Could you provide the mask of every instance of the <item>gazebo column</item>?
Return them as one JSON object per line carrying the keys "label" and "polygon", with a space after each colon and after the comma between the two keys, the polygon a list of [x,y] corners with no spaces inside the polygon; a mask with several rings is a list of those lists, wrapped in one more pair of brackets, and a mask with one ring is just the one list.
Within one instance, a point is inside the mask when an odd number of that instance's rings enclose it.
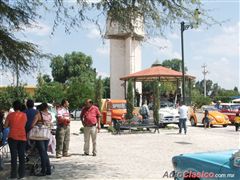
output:
{"label": "gazebo column", "polygon": [[127,89],[126,91],[127,85],[126,84],[126,80],[124,80],[124,95],[126,100],[127,96]]}

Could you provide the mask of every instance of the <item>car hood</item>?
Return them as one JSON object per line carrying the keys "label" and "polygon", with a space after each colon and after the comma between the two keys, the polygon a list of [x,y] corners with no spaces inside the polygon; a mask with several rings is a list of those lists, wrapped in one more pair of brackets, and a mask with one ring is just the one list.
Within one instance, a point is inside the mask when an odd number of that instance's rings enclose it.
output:
{"label": "car hood", "polygon": [[229,164],[231,158],[233,154],[237,152],[239,150],[227,150],[229,151],[212,152],[197,153],[183,154],[182,157],[185,157],[193,159],[198,159],[198,160],[207,162],[220,165],[221,166],[223,166],[223,164],[226,168],[226,165],[229,169],[230,162]]}
{"label": "car hood", "polygon": [[214,118],[217,122],[221,122],[226,120],[226,117],[228,119],[225,115],[220,112],[216,111],[210,111],[209,114],[210,117]]}
{"label": "car hood", "polygon": [[178,111],[177,109],[169,107],[164,107],[166,108],[160,108],[159,110],[159,114],[162,114],[166,116],[179,116]]}

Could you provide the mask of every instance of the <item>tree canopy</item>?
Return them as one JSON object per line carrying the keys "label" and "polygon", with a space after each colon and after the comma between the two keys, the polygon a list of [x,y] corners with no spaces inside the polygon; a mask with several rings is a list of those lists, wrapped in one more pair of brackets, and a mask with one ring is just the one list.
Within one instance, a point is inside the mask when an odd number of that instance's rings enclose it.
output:
{"label": "tree canopy", "polygon": [[[62,0],[53,0],[50,4],[48,1],[18,0],[11,1],[7,0],[0,0],[0,53],[1,65],[4,67],[14,69],[17,63],[19,69],[25,71],[37,66],[36,60],[44,54],[39,49],[37,45],[16,38],[15,33],[18,32],[24,32],[24,28],[29,27],[33,27],[36,22],[41,18],[42,12],[46,12],[55,13],[55,16],[52,33],[60,23],[65,26],[65,31],[70,33],[71,29],[81,28],[84,22],[92,22],[99,26],[100,30],[106,28],[102,24],[103,19],[110,15],[113,21],[116,21],[128,29],[133,27],[136,22],[132,21],[139,17],[143,17],[144,28],[147,35],[152,35],[161,34],[166,26],[170,26],[183,20],[190,23],[215,21],[208,16],[203,8],[200,0],[154,0],[149,1],[141,0],[103,0],[91,3],[86,0],[76,0],[71,2]],[[202,19],[199,21],[199,12],[201,12]]]}

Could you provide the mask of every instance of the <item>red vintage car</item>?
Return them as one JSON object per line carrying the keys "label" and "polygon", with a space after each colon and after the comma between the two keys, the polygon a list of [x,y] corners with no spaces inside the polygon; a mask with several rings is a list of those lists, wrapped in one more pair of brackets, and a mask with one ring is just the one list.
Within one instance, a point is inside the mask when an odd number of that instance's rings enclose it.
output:
{"label": "red vintage car", "polygon": [[221,103],[220,108],[220,110],[219,111],[224,114],[228,116],[228,117],[232,124],[233,122],[234,124],[234,119],[236,115],[237,111],[238,112],[240,113],[240,104],[230,103]]}

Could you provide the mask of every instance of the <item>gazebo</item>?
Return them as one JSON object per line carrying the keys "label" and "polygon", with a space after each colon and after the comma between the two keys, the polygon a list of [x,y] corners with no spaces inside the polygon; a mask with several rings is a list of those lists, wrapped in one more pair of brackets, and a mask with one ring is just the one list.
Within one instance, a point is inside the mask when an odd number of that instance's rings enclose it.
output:
{"label": "gazebo", "polygon": [[[177,71],[161,66],[160,65],[155,63],[156,64],[153,64],[151,68],[149,68],[136,72],[120,78],[120,80],[124,81],[124,89],[125,99],[126,97],[126,84],[129,79],[132,79],[134,83],[134,93],[135,91],[135,83],[137,82],[152,81],[157,80],[160,82],[176,82],[177,90],[179,86],[181,81],[182,81],[182,72]],[[185,80],[187,83],[189,90],[189,102],[191,99],[191,90],[192,84],[191,86],[191,81],[195,79],[195,77],[187,74],[185,74]]]}

